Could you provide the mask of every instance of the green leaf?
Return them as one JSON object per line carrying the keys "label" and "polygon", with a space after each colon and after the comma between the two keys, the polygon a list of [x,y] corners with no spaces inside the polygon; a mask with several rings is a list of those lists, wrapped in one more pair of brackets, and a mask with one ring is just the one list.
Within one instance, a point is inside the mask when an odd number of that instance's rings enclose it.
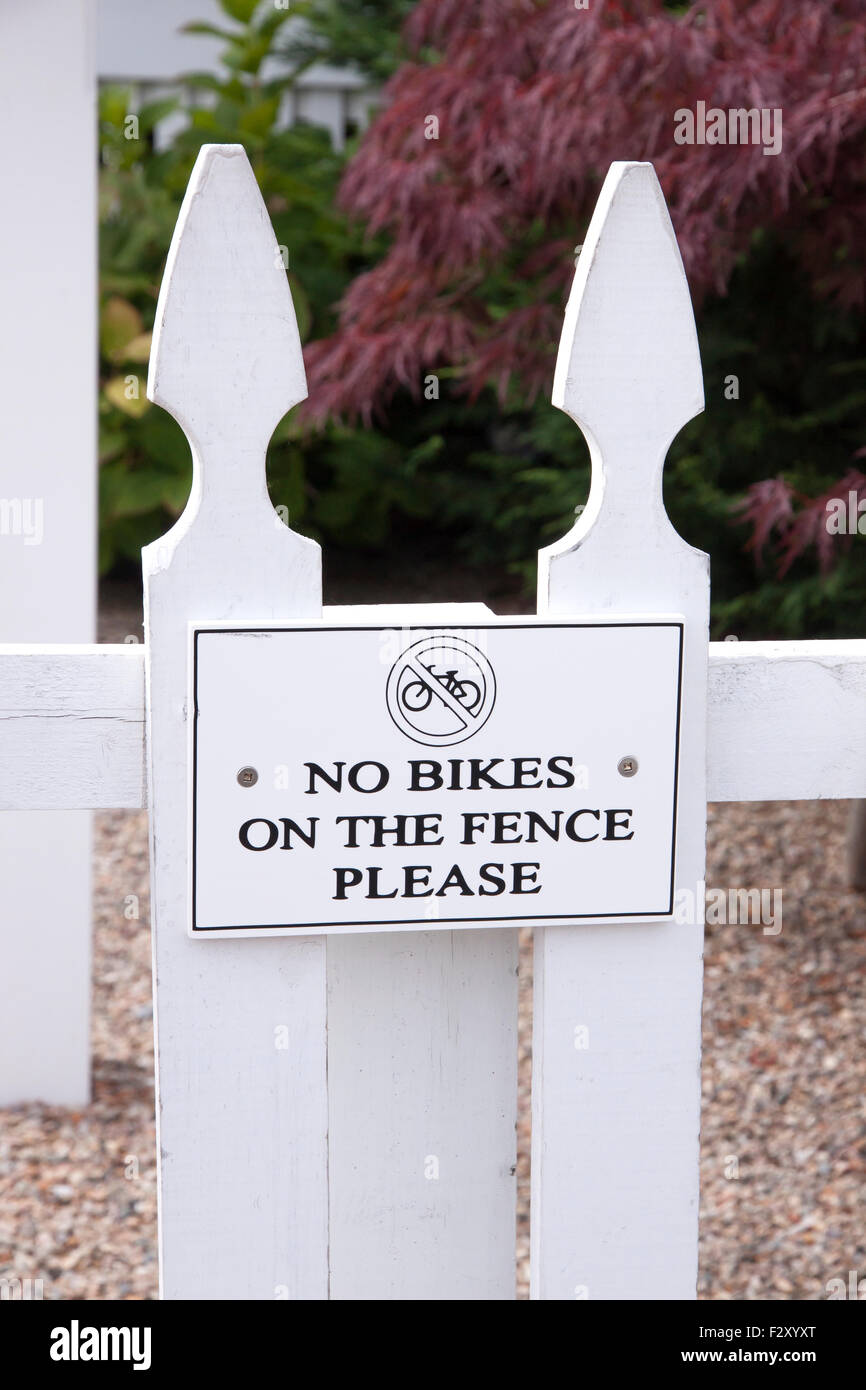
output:
{"label": "green leaf", "polygon": [[213,111],[203,108],[198,108],[192,113],[191,120],[191,125],[193,129],[212,133],[218,129],[218,124]]}
{"label": "green leaf", "polygon": [[163,503],[167,480],[164,476],[150,469],[131,469],[122,461],[114,461],[103,468],[100,473],[100,504],[105,513],[116,518],[140,515],[151,511]]}
{"label": "green leaf", "polygon": [[103,393],[110,403],[125,414],[138,419],[146,413],[151,405],[145,394],[145,382],[135,374],[131,374],[127,377],[120,376],[111,379],[103,386]]}
{"label": "green leaf", "polygon": [[140,334],[127,343],[123,350],[122,357],[124,361],[144,363],[149,361],[152,343],[152,332],[148,331]]}
{"label": "green leaf", "polygon": [[187,492],[191,484],[192,466],[190,447],[182,430],[175,420],[164,410],[155,410],[149,412],[135,427],[136,442],[142,453],[147,456],[149,465],[183,479]]}
{"label": "green leaf", "polygon": [[100,465],[105,464],[122,452],[127,446],[126,434],[119,430],[111,430],[104,428],[100,424],[98,450],[98,458]]}
{"label": "green leaf", "polygon": [[126,346],[142,333],[143,327],[140,313],[132,303],[118,296],[112,296],[103,304],[100,315],[100,344],[103,355],[110,361],[118,362],[124,360]]}
{"label": "green leaf", "polygon": [[267,135],[273,126],[277,116],[280,104],[279,97],[258,102],[248,107],[241,116],[239,123],[239,129],[242,133],[262,136]]}
{"label": "green leaf", "polygon": [[418,468],[429,462],[438,459],[444,450],[446,441],[441,434],[434,434],[425,440],[409,452],[405,458],[404,467],[408,475],[413,476]]}
{"label": "green leaf", "polygon": [[137,112],[141,127],[148,132],[159,122],[179,109],[180,103],[174,96],[153,101],[141,106]]}
{"label": "green leaf", "polygon": [[269,56],[270,46],[266,37],[253,33],[248,36],[241,36],[223,56],[223,61],[230,69],[252,75],[257,74],[263,62]]}
{"label": "green leaf", "polygon": [[205,35],[221,38],[229,42],[234,42],[238,36],[236,32],[223,29],[217,26],[204,22],[191,22],[180,26],[179,33],[194,35]]}
{"label": "green leaf", "polygon": [[289,282],[297,320],[299,336],[302,342],[306,341],[310,331],[312,320],[312,312],[309,299],[303,287],[298,278],[290,273],[287,277]]}
{"label": "green leaf", "polygon": [[306,511],[305,476],[304,456],[302,450],[290,445],[281,449],[272,449],[269,453],[268,482],[271,500],[274,507],[285,507],[288,512],[288,525],[293,528]]}
{"label": "green leaf", "polygon": [[215,92],[238,101],[242,100],[244,96],[244,89],[242,83],[235,78],[229,79],[205,72],[191,72],[183,74],[182,80],[185,86],[195,90],[203,90]]}
{"label": "green leaf", "polygon": [[220,7],[227,15],[241,23],[246,24],[251,20],[261,0],[218,0]]}

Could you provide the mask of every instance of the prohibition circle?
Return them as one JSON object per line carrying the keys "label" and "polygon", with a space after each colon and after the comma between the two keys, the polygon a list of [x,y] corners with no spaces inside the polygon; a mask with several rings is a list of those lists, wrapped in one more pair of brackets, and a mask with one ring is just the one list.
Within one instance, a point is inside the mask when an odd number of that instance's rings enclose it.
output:
{"label": "prohibition circle", "polygon": [[492,711],[496,694],[496,684],[493,670],[485,655],[467,639],[447,633],[431,633],[405,650],[391,668],[386,685],[386,700],[388,711],[395,725],[413,741],[431,746],[446,746],[466,741],[482,728]]}

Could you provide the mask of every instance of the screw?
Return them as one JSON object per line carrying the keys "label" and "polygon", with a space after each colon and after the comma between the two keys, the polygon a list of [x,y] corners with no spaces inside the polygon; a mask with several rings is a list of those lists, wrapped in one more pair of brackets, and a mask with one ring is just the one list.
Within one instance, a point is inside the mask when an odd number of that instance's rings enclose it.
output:
{"label": "screw", "polygon": [[258,780],[258,773],[256,769],[250,766],[247,766],[240,769],[237,775],[237,780],[240,785],[246,787],[252,787]]}
{"label": "screw", "polygon": [[618,772],[624,777],[632,777],[638,772],[638,762],[636,758],[631,756],[627,756],[620,759],[617,765]]}

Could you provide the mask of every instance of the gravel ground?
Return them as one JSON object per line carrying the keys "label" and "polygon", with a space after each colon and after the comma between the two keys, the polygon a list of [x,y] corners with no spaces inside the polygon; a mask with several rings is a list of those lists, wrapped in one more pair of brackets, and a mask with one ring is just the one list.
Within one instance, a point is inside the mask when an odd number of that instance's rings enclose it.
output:
{"label": "gravel ground", "polygon": [[[766,932],[761,923],[710,923],[707,930],[704,1020],[700,1297],[708,1299],[824,1299],[828,1280],[866,1271],[862,1215],[866,1146],[863,956],[866,949],[866,898],[844,888],[843,855],[847,803],[767,803],[710,807],[707,880],[711,886],[774,890],[769,908],[782,908],[782,930]],[[92,1104],[78,1112],[33,1104],[0,1111],[0,1277],[42,1278],[45,1299],[156,1297],[156,1217],[146,818],[143,813],[107,812],[96,814],[93,1034],[94,1092]],[[528,1251],[529,1097],[532,935],[523,933],[521,971],[518,1262],[521,1297],[526,1297]],[[101,641],[118,641],[140,630],[135,590],[116,587],[104,596]],[[477,575],[455,571],[434,590],[440,599],[482,592]],[[352,601],[377,601],[395,590],[392,577],[380,569],[368,593],[352,582]],[[330,601],[348,601],[349,578],[332,571]],[[499,590],[489,600],[497,611],[517,611],[515,592]],[[402,582],[402,598],[419,599],[429,580],[422,567],[412,587]]]}

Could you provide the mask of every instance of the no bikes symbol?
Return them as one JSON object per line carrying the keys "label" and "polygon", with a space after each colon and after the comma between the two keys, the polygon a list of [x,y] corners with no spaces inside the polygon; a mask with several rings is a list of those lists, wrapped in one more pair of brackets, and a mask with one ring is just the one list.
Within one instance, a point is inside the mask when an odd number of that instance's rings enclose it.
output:
{"label": "no bikes symbol", "polygon": [[443,746],[463,742],[477,732],[486,722],[492,710],[496,693],[495,677],[489,662],[480,650],[464,638],[441,633],[431,634],[412,645],[395,662],[388,677],[386,696],[388,710],[396,726],[413,741],[432,746]]}

